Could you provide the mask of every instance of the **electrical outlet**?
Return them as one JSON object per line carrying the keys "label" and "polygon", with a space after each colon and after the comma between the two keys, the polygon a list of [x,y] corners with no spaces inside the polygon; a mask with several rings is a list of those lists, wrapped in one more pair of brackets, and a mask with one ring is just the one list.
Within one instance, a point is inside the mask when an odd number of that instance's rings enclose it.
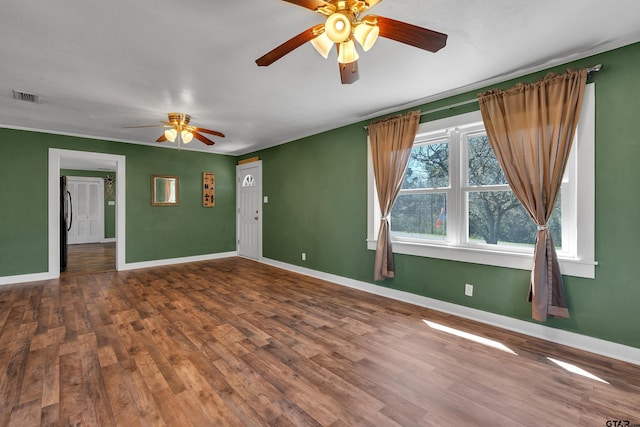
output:
{"label": "electrical outlet", "polygon": [[306,261],[306,253],[303,252],[301,255],[301,257],[302,261]]}
{"label": "electrical outlet", "polygon": [[473,285],[471,284],[465,284],[465,295],[471,297],[473,296]]}
{"label": "electrical outlet", "polygon": [[268,203],[268,196],[264,196],[263,199],[263,203],[266,204]]}

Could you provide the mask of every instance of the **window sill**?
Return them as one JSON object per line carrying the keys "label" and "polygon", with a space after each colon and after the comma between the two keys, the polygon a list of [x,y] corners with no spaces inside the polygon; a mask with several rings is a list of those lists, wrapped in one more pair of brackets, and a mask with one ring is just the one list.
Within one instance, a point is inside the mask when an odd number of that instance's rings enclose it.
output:
{"label": "window sill", "polygon": [[[419,243],[400,241],[392,241],[393,251],[395,253],[479,264],[510,268],[526,270],[531,270],[533,255],[528,253],[519,253],[496,250],[489,250],[476,248]],[[598,262],[558,256],[562,275],[595,279],[595,266]],[[376,250],[376,240],[367,240],[367,249]]]}

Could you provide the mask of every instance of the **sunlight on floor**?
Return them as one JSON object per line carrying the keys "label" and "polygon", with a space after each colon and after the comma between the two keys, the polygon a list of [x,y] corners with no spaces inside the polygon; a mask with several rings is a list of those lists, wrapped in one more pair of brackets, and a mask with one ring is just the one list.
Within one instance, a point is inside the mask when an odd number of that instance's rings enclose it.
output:
{"label": "sunlight on floor", "polygon": [[560,361],[549,357],[547,359],[568,371],[594,380],[602,382],[606,384],[610,384],[608,382],[580,368],[575,365],[565,362]]}
{"label": "sunlight on floor", "polygon": [[469,333],[452,328],[436,323],[423,319],[426,324],[432,328],[438,330],[461,337],[484,345],[509,353],[514,355],[518,355],[503,344],[497,341],[493,340]]}

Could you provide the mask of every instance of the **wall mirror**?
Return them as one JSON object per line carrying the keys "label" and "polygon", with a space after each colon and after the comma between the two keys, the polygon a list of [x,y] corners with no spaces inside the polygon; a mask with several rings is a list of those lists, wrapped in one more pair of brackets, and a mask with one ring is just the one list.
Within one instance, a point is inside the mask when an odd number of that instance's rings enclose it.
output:
{"label": "wall mirror", "polygon": [[179,206],[179,176],[151,175],[151,204],[154,206]]}

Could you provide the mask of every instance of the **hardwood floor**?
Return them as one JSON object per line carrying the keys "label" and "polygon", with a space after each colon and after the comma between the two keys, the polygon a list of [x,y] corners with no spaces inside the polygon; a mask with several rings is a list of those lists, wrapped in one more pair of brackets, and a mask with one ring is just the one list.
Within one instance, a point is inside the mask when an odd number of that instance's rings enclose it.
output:
{"label": "hardwood floor", "polygon": [[[629,425],[640,424],[640,367],[307,277],[240,258],[227,259],[131,271],[66,276],[57,280],[0,287],[0,426],[72,425],[77,426],[220,426],[605,426],[608,420],[629,420]],[[424,320],[498,342],[512,351],[504,351],[428,326]],[[571,373],[546,358],[550,357],[580,367],[607,383]]]}
{"label": "hardwood floor", "polygon": [[116,270],[116,265],[115,242],[103,243],[77,244],[68,246],[68,254],[67,269],[61,274],[65,277],[76,275],[82,275]]}

